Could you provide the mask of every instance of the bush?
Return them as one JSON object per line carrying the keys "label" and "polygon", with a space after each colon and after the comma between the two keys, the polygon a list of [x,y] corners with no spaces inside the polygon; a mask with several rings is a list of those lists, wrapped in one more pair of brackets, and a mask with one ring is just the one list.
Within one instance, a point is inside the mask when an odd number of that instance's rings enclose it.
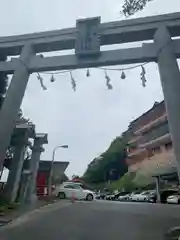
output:
{"label": "bush", "polygon": [[0,213],[2,213],[17,209],[17,208],[19,205],[19,203],[7,203],[6,201],[2,201],[1,199],[0,204]]}
{"label": "bush", "polygon": [[133,180],[134,184],[138,186],[136,187],[144,187],[155,183],[155,180],[156,179],[152,178],[151,174],[148,175],[147,173],[146,175],[138,171],[137,170],[135,178]]}
{"label": "bush", "polygon": [[111,183],[109,187],[112,190],[118,189],[120,191],[131,191],[137,188],[136,184],[133,181],[133,180],[136,175],[136,173],[134,172],[129,172],[127,173],[123,176],[123,177],[118,180]]}

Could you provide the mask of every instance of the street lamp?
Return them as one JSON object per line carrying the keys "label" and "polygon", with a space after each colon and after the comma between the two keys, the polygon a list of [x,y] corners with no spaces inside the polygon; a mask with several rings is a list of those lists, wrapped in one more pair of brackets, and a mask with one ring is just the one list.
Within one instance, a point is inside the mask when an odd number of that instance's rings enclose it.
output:
{"label": "street lamp", "polygon": [[53,162],[54,164],[56,150],[59,148],[66,148],[67,150],[68,146],[69,145],[59,145],[57,146],[53,149],[52,158],[51,164],[49,177],[48,182],[48,195],[51,196],[52,192],[52,183],[53,169]]}

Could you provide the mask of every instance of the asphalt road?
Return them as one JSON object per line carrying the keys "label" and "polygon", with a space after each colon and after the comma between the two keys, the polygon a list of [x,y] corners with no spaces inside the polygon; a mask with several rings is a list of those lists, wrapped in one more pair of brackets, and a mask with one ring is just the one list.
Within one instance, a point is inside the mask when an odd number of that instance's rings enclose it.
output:
{"label": "asphalt road", "polygon": [[63,206],[61,202],[45,210],[42,210],[18,220],[11,225],[0,229],[0,240],[13,240],[17,239],[34,240],[38,239],[49,240],[133,240],[159,240],[164,239],[163,234],[171,227],[180,225],[180,206],[170,205],[130,203],[123,203],[94,201],[90,203],[85,203],[77,202],[73,204],[66,203]]}

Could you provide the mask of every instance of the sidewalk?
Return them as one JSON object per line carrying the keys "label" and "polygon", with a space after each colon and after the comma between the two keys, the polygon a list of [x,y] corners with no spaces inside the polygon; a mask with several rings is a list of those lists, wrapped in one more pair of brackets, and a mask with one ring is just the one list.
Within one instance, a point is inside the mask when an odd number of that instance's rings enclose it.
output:
{"label": "sidewalk", "polygon": [[42,200],[37,200],[34,204],[30,205],[28,204],[19,206],[17,209],[11,210],[7,212],[6,212],[2,215],[0,212],[0,227],[5,225],[9,223],[17,218],[21,217],[22,216],[33,211],[34,210],[39,209],[43,207],[54,203],[59,202],[59,199],[40,199]]}

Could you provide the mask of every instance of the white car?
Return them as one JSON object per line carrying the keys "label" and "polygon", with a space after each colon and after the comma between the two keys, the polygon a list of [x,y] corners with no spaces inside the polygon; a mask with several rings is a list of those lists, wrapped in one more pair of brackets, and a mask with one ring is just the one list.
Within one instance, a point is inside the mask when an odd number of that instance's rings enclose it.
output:
{"label": "white car", "polygon": [[131,196],[131,200],[134,201],[140,201],[141,202],[145,201],[149,201],[149,196],[150,198],[151,191],[144,191],[144,192],[132,194]]}
{"label": "white car", "polygon": [[63,199],[68,198],[66,199],[71,199],[84,200],[93,201],[91,200],[95,199],[95,193],[92,191],[85,189],[84,190],[80,184],[72,183],[70,183],[66,182],[61,185],[60,186],[57,191],[57,194],[56,194],[59,198]]}
{"label": "white car", "polygon": [[167,199],[167,203],[180,204],[180,195],[178,194],[173,194],[175,195],[168,196]]}
{"label": "white car", "polygon": [[140,193],[132,193],[130,196],[130,200],[133,201],[138,201]]}
{"label": "white car", "polygon": [[131,195],[129,194],[125,194],[127,195],[122,195],[118,197],[118,201],[128,201],[129,200]]}
{"label": "white car", "polygon": [[148,191],[147,191],[140,193],[137,197],[137,201],[149,201],[149,199],[150,195],[154,192]]}

